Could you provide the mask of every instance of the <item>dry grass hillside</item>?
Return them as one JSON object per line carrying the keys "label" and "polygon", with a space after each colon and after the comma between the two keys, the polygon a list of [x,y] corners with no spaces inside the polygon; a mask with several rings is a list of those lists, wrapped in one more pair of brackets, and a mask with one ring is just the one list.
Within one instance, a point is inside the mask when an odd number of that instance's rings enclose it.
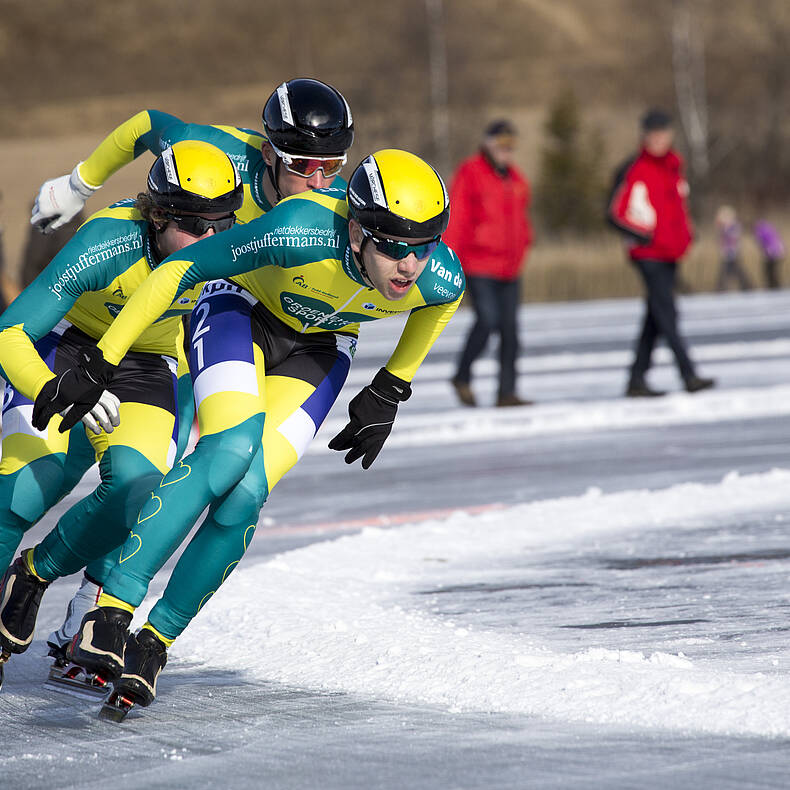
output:
{"label": "dry grass hillside", "polygon": [[[442,0],[447,70],[448,132],[436,145],[432,111],[429,0],[395,0],[387,4],[353,0],[137,0],[132,4],[93,0],[0,0],[0,95],[5,112],[0,115],[0,185],[8,267],[12,275],[20,256],[29,204],[42,179],[69,171],[112,127],[143,107],[158,107],[190,120],[258,127],[262,101],[281,80],[298,75],[318,76],[340,87],[353,107],[358,132],[351,161],[384,144],[410,148],[438,162],[446,172],[474,148],[482,127],[493,116],[514,117],[522,132],[517,160],[533,180],[537,178],[547,109],[560,92],[570,87],[579,98],[584,128],[604,140],[602,169],[607,172],[635,143],[635,121],[645,104],[674,105],[670,36],[672,3],[649,0]],[[790,5],[784,0],[689,0],[705,42],[712,124],[718,131],[761,121],[764,91],[771,89],[774,107],[785,94],[784,72],[766,87],[766,65],[790,38]],[[552,240],[543,235],[534,249],[527,286],[533,299],[634,293],[635,282],[622,262],[616,239],[606,236],[585,243]],[[103,203],[137,191],[148,164],[140,161],[115,177],[93,201]],[[693,285],[704,288],[713,281],[705,262],[716,253],[701,246]],[[709,216],[700,216],[703,241]]]}

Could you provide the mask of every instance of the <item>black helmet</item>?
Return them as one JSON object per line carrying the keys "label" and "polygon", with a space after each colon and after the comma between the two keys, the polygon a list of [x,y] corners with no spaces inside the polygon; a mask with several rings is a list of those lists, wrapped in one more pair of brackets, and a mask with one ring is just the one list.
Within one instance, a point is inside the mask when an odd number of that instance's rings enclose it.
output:
{"label": "black helmet", "polygon": [[347,192],[350,214],[365,229],[388,237],[427,238],[439,236],[446,230],[449,220],[449,200],[445,186],[440,176],[428,163],[411,153],[395,149],[385,149],[368,156],[353,172],[349,180]]}
{"label": "black helmet", "polygon": [[215,146],[201,141],[187,140],[177,142],[162,151],[155,161],[148,175],[147,189],[155,206],[169,211],[193,213],[233,213],[242,206],[244,196],[242,183],[237,169],[228,155]]}
{"label": "black helmet", "polygon": [[278,149],[287,153],[304,156],[339,156],[345,153],[353,141],[353,122],[349,106],[340,92],[321,81],[301,78],[282,83],[268,99],[262,113],[263,126],[268,140]]}

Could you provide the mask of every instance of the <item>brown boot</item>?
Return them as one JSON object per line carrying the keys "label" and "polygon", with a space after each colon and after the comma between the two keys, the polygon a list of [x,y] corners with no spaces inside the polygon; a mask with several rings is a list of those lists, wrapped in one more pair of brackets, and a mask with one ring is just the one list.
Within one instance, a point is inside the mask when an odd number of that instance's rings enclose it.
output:
{"label": "brown boot", "polygon": [[525,406],[533,405],[534,401],[519,398],[516,394],[509,394],[511,395],[500,396],[497,400],[496,407]]}
{"label": "brown boot", "polygon": [[466,406],[473,407],[477,406],[476,400],[469,383],[453,378],[451,382],[461,403]]}

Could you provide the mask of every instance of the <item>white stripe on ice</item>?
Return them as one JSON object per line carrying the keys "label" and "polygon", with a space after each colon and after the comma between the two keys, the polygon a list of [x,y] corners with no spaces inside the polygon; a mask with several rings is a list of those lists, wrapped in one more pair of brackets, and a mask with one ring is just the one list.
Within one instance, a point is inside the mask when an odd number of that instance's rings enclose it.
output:
{"label": "white stripe on ice", "polygon": [[453,710],[479,710],[543,715],[561,719],[722,733],[790,736],[790,673],[778,670],[772,674],[736,672],[717,662],[658,652],[647,654],[596,647],[564,653],[562,635],[553,643],[538,644],[530,635],[460,628],[425,611],[426,599],[412,593],[456,578],[465,568],[480,569],[544,546],[569,551],[610,532],[637,528],[670,529],[699,526],[707,518],[759,509],[790,509],[790,471],[740,477],[732,473],[717,485],[683,484],[658,492],[633,491],[604,495],[594,490],[583,496],[543,501],[474,516],[459,513],[442,522],[431,521],[391,530],[376,529],[292,551],[260,564],[237,570],[174,646],[172,653],[176,666],[179,657],[289,685],[449,707]]}
{"label": "white stripe on ice", "polygon": [[[408,403],[398,416],[386,447],[423,446],[489,441],[560,433],[713,422],[790,415],[790,384],[771,387],[717,390],[697,394],[677,393],[654,399],[618,399],[582,402],[552,402],[529,407],[501,409],[448,409],[436,412],[408,414]],[[322,438],[328,438],[342,428],[347,418],[339,414],[325,422],[316,441],[308,449],[308,453],[330,452]]]}

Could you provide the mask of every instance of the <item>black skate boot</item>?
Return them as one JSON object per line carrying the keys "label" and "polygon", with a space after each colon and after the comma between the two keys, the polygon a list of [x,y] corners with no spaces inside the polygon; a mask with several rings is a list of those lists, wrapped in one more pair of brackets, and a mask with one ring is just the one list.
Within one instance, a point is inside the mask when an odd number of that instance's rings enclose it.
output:
{"label": "black skate boot", "polygon": [[32,548],[24,551],[11,565],[3,578],[0,588],[0,652],[8,658],[11,653],[23,653],[32,642],[41,598],[49,583],[40,579],[32,570],[30,563]]}
{"label": "black skate boot", "polygon": [[97,608],[85,615],[79,630],[67,649],[66,656],[70,661],[106,681],[117,678],[123,670],[125,645],[129,633],[128,629],[132,618],[132,613],[119,608],[102,606]]}
{"label": "black skate boot", "polygon": [[159,638],[149,629],[144,627],[135,635],[130,635],[127,641],[124,666],[120,679],[114,685],[115,693],[123,696],[144,707],[149,705],[155,700],[157,679],[167,660],[167,648]]}

